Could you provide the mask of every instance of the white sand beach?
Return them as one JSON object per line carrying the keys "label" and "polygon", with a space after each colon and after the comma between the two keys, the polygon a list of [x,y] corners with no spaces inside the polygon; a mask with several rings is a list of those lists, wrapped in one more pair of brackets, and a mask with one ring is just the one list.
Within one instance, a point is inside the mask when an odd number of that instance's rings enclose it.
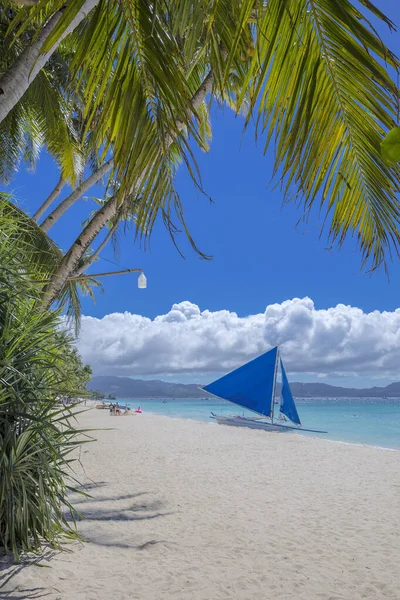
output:
{"label": "white sand beach", "polygon": [[83,447],[81,477],[88,485],[92,499],[74,497],[75,503],[86,517],[78,526],[87,543],[71,543],[65,552],[50,553],[39,562],[47,569],[33,564],[20,568],[11,567],[1,571],[0,598],[45,598],[49,600],[309,600],[400,600],[400,453],[370,447],[354,446],[287,434],[283,435],[149,415],[110,417],[107,411],[89,410],[80,420],[85,427],[111,427],[115,429],[95,432],[96,442]]}

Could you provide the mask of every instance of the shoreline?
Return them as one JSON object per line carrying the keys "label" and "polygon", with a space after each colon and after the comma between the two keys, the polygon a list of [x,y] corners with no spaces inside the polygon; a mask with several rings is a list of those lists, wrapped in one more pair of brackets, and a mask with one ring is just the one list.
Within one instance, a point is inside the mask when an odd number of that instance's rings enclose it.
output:
{"label": "shoreline", "polygon": [[[304,427],[294,431],[308,437],[313,436],[343,443],[359,444],[393,450],[400,451],[400,420],[399,403],[382,404],[381,402],[371,404],[358,400],[354,403],[341,402],[331,405],[328,401],[316,402],[305,402],[297,407]],[[223,415],[241,413],[225,402],[221,404],[216,401],[202,402],[181,400],[162,403],[158,400],[128,400],[125,402],[119,401],[121,406],[127,405],[134,410],[140,404],[144,412],[151,414],[188,419],[196,421],[209,422],[210,411]],[[306,429],[317,430],[326,430],[327,434],[307,432]]]}
{"label": "shoreline", "polygon": [[89,408],[79,416],[79,426],[97,429],[90,434],[98,441],[83,446],[80,451],[81,467],[77,477],[87,484],[91,499],[72,495],[71,500],[87,518],[78,522],[79,530],[88,542],[67,544],[66,551],[42,558],[41,563],[52,568],[39,569],[33,565],[8,568],[5,579],[13,575],[0,590],[10,598],[26,598],[33,589],[50,600],[284,600],[397,600],[400,524],[394,517],[399,509],[400,479],[397,456],[372,446],[342,443],[289,433],[283,436],[250,429],[216,426],[212,423],[150,414],[111,418],[107,412]]}
{"label": "shoreline", "polygon": [[[292,435],[297,436],[303,439],[319,440],[339,444],[361,447],[372,448],[380,450],[395,452],[400,452],[400,448],[394,448],[386,447],[370,444],[355,442],[350,442],[343,440],[332,439],[325,437],[319,437],[316,435],[305,435],[294,430],[285,434],[287,436]],[[176,416],[164,415],[146,410],[146,414],[157,417],[171,419],[181,421],[186,421],[223,427],[211,421],[206,421],[193,418],[188,418]],[[230,429],[235,429],[234,427],[230,427]],[[267,435],[268,435],[268,432],[263,432]]]}
{"label": "shoreline", "polygon": [[[300,438],[323,440],[335,443],[355,446],[376,448],[377,449],[396,452],[400,452],[400,448],[394,448],[373,444],[343,440],[329,438],[316,435],[311,435],[303,433],[300,431],[292,430],[294,431],[286,434],[287,435],[294,435],[302,437]],[[146,410],[145,414],[158,417],[164,417],[170,419],[188,421],[192,421],[198,423],[206,423],[212,425],[217,425],[212,420],[208,420],[192,417],[187,417],[168,415]],[[119,402],[118,400],[113,402]],[[121,404],[121,405],[123,409],[123,404]]]}

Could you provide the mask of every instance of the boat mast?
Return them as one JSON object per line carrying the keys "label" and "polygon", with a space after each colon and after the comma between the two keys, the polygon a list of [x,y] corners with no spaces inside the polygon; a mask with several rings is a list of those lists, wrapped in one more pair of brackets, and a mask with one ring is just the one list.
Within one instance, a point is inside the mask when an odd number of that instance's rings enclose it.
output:
{"label": "boat mast", "polygon": [[276,384],[277,374],[279,359],[279,347],[277,347],[276,358],[274,373],[274,378],[272,391],[271,406],[271,423],[273,423],[274,411],[274,404],[275,398]]}

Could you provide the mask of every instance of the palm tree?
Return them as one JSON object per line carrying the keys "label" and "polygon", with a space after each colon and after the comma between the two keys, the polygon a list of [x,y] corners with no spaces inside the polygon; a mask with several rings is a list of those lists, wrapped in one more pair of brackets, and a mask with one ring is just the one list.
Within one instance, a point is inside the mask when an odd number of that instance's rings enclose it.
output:
{"label": "palm tree", "polygon": [[[4,73],[0,79],[0,92],[2,96],[2,101],[0,105],[0,122],[2,122],[23,96],[42,69],[47,63],[64,39],[79,25],[98,2],[98,0],[88,0],[78,9],[78,2],[69,2],[67,6],[55,3],[52,7],[48,7],[49,3],[38,0],[20,0],[20,4],[33,7],[27,20],[25,7],[19,13],[15,19],[18,24],[23,23],[18,32],[18,37],[22,37],[30,26],[35,25],[38,30],[38,35],[23,50],[16,60]],[[45,43],[51,46],[45,51]],[[53,39],[56,32],[56,40]],[[22,21],[18,20],[22,17]]]}
{"label": "palm tree", "polygon": [[[34,169],[41,149],[44,145],[57,163],[60,170],[60,180],[47,202],[48,207],[67,182],[74,186],[82,171],[83,164],[76,131],[70,109],[70,94],[68,89],[69,75],[66,56],[57,52],[40,72],[23,97],[0,124],[0,180],[7,183],[18,170],[22,158],[30,169]],[[28,41],[32,39],[35,33],[33,27],[27,30],[23,40],[16,40],[15,44],[10,45],[6,34],[12,20],[15,16],[15,11],[0,5],[0,72],[6,69],[19,55]]]}
{"label": "palm tree", "polygon": [[[53,210],[43,221],[40,225],[44,232],[48,232],[51,228],[64,214],[71,207],[89,191],[91,187],[99,182],[102,178],[106,176],[113,167],[113,160],[111,157],[91,173],[91,175],[84,180],[80,182],[78,186],[65,198]],[[35,214],[36,220],[43,215],[59,194],[59,182],[47,199],[43,203],[39,209]]]}
{"label": "palm tree", "polygon": [[[15,204],[13,197],[8,194],[0,193],[0,203],[1,241],[8,240],[17,253],[18,248],[23,258],[24,263],[23,272],[32,284],[37,281],[39,290],[55,273],[64,255],[56,244],[42,231],[40,227],[19,208]],[[75,325],[76,333],[80,325],[80,308],[79,293],[94,298],[93,288],[102,286],[95,278],[89,278],[81,280],[67,279],[57,298],[58,308],[64,310],[68,321]],[[15,223],[10,234],[10,221]]]}
{"label": "palm tree", "polygon": [[[77,140],[84,167],[79,178],[77,178],[76,185],[68,196],[62,200],[42,222],[40,226],[46,233],[59,220],[68,209],[72,206],[94,185],[106,177],[113,167],[113,158],[101,162],[96,144],[95,135],[96,121],[92,122],[92,127],[88,129],[84,115],[85,107],[82,97],[82,92],[86,83],[82,81],[80,87],[80,93],[75,93],[72,100],[73,104],[70,109],[73,115],[72,119]],[[42,216],[53,202],[53,197],[57,192],[58,183],[49,196],[42,204],[33,216],[36,221]],[[91,173],[87,178],[82,177],[89,168]]]}
{"label": "palm tree", "polygon": [[[167,3],[144,0],[121,0],[104,5],[84,2],[82,13],[77,0],[69,0],[63,15],[59,13],[60,3],[50,4],[41,0],[37,5],[20,11],[14,22],[14,34],[21,36],[28,24],[36,24],[41,33],[31,45],[30,56],[35,56],[31,80],[62,40],[74,50],[69,66],[72,82],[86,79],[84,99],[87,128],[96,120],[96,143],[104,160],[112,151],[114,177],[122,183],[118,191],[94,216],[65,255],[45,292],[46,302],[54,300],[100,230],[108,223],[133,193],[142,198],[137,217],[138,230],[150,232],[158,214],[162,214],[170,226],[174,209],[183,220],[183,208],[172,184],[175,167],[171,152],[187,165],[197,185],[202,187],[191,150],[194,144],[203,145],[199,116],[205,101],[215,96],[234,105],[239,112],[248,103],[246,124],[254,117],[259,136],[265,136],[265,148],[274,139],[275,172],[279,174],[285,198],[297,200],[306,214],[316,205],[323,209],[332,240],[341,244],[348,234],[358,239],[364,262],[370,259],[374,269],[399,249],[399,170],[381,157],[379,144],[387,131],[397,124],[398,92],[390,72],[400,69],[398,60],[375,33],[367,18],[377,18],[393,29],[393,23],[368,0],[361,0],[365,15],[348,0],[172,0]],[[6,104],[15,85],[8,82],[19,80],[27,53],[4,74],[9,86],[0,98]],[[36,46],[42,34],[41,47]],[[37,60],[41,48],[44,54]]]}

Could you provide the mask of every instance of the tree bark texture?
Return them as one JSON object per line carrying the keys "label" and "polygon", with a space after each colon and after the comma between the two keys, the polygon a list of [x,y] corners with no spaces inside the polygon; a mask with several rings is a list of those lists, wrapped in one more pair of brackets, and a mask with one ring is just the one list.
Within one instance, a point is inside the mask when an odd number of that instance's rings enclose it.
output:
{"label": "tree bark texture", "polygon": [[0,121],[1,123],[4,119],[21,98],[35,78],[39,72],[47,62],[55,51],[60,43],[78,26],[87,15],[97,4],[99,0],[86,0],[81,8],[60,36],[57,41],[50,50],[44,53],[41,52],[44,44],[56,27],[63,15],[64,10],[60,10],[50,17],[33,43],[24,50],[12,66],[4,73],[0,79]]}
{"label": "tree bark texture", "polygon": [[65,184],[66,183],[61,175],[57,184],[53,190],[47,198],[43,203],[38,209],[32,217],[36,223],[46,211],[57,198]]}
{"label": "tree bark texture", "polygon": [[105,163],[91,175],[56,207],[41,224],[41,228],[46,232],[51,228],[72,205],[78,200],[112,168],[113,164],[113,159],[111,159]]}

